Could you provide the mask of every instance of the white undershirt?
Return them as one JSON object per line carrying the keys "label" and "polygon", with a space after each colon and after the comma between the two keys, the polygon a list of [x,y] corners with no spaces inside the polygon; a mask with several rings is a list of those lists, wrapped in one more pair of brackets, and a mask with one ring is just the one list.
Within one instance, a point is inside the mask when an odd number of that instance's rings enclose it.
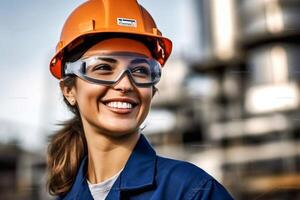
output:
{"label": "white undershirt", "polygon": [[91,183],[87,180],[89,188],[94,200],[105,200],[105,199],[114,183],[123,169],[122,168],[119,172],[112,177],[102,182],[94,184]]}

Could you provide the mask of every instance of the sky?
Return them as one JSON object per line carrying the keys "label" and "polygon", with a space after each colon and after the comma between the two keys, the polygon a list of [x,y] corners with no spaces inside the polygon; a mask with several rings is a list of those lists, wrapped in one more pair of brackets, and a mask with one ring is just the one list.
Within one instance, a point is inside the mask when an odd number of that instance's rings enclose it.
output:
{"label": "sky", "polygon": [[[68,112],[62,102],[62,98],[58,86],[58,81],[49,74],[48,64],[55,50],[55,47],[59,39],[60,32],[64,22],[73,9],[85,1],[81,0],[64,1],[58,0],[28,0],[24,1],[20,0],[0,0],[0,66],[1,70],[0,77],[0,141],[5,142],[17,137],[23,147],[27,149],[38,149],[44,147],[47,135],[57,128],[56,124],[69,117]],[[195,23],[192,19],[193,15],[191,11],[193,0],[166,0],[162,1],[154,0],[139,0],[139,3],[143,5],[153,16],[161,32],[172,40],[174,44],[174,48],[173,57],[195,47],[195,41],[189,39],[195,37]]]}

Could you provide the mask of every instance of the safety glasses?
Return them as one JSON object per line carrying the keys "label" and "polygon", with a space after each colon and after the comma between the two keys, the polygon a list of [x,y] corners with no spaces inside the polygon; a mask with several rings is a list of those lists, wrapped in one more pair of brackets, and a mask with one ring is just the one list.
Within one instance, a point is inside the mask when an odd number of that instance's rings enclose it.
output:
{"label": "safety glasses", "polygon": [[80,59],[74,62],[69,62],[65,63],[64,71],[64,75],[75,75],[86,81],[97,84],[110,86],[115,84],[119,81],[127,74],[130,79],[136,86],[141,87],[149,87],[154,85],[159,82],[161,75],[161,67],[160,63],[156,60],[152,58],[147,57],[141,54],[132,53],[124,52],[116,52],[112,53],[104,53],[99,55],[95,55]]}

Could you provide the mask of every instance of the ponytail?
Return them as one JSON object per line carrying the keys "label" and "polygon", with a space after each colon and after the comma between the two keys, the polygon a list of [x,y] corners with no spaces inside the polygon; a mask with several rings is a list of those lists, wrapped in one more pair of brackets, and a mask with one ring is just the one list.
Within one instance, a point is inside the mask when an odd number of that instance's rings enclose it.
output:
{"label": "ponytail", "polygon": [[71,188],[76,177],[77,171],[82,159],[87,152],[87,148],[86,141],[79,113],[75,111],[78,109],[75,107],[71,107],[65,99],[64,99],[71,111],[75,114],[73,118],[61,124],[63,127],[54,134],[50,140],[50,143],[48,147],[48,178],[47,187],[50,194],[58,196],[64,196]]}
{"label": "ponytail", "polygon": [[63,123],[63,128],[56,133],[52,138],[50,143],[48,147],[48,168],[49,172],[48,177],[48,185],[49,193],[53,195],[63,196],[69,191],[74,181],[78,169],[81,161],[86,151],[86,143],[80,120],[75,117],[74,118]]}

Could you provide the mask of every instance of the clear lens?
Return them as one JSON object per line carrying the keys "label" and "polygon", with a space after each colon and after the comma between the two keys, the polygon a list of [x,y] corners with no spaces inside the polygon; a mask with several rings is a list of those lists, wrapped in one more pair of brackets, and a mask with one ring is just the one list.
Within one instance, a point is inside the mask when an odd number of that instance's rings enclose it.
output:
{"label": "clear lens", "polygon": [[138,86],[148,86],[156,84],[159,80],[161,75],[161,67],[158,61],[154,59],[150,58],[138,54],[118,53],[120,54],[115,54],[97,55],[82,59],[72,63],[66,63],[65,75],[74,74],[88,81],[95,83],[102,84],[106,84],[110,85],[116,83],[125,73],[129,75],[130,79]]}

